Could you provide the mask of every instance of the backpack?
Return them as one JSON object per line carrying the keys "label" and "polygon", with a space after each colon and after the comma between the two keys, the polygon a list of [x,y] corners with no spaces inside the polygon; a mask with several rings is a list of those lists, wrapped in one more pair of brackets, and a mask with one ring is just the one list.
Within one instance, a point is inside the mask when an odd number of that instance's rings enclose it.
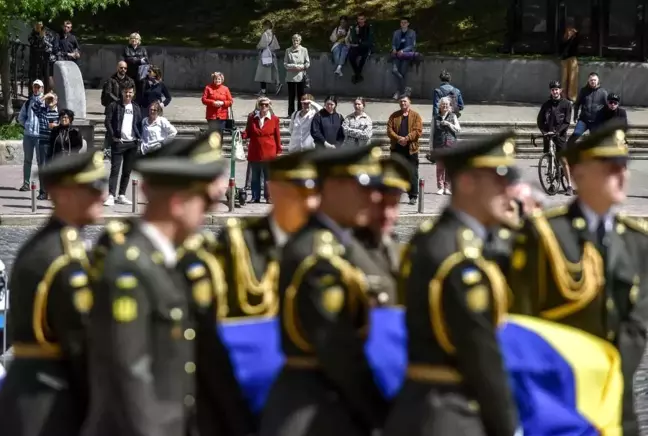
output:
{"label": "backpack", "polygon": [[461,110],[458,104],[458,100],[456,92],[455,93],[456,88],[452,87],[439,87],[438,90],[441,98],[448,97],[450,100],[452,111],[459,118]]}

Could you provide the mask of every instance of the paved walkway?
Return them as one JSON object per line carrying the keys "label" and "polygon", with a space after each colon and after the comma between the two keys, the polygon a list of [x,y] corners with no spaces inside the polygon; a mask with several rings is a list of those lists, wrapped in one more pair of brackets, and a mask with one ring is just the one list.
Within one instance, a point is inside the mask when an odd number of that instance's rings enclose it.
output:
{"label": "paved walkway", "polygon": [[[535,122],[540,105],[511,103],[507,104],[491,104],[467,103],[460,121],[479,122]],[[205,109],[201,102],[201,92],[171,91],[172,101],[169,107],[165,109],[164,116],[173,121],[186,121],[199,122],[204,121]],[[366,110],[374,121],[386,121],[391,113],[399,109],[397,102],[390,100],[383,100],[367,99]],[[86,93],[88,118],[103,121],[104,108],[100,103],[101,90],[89,89]],[[236,119],[245,118],[247,114],[255,108],[256,96],[235,94],[234,110]],[[648,108],[627,108],[630,123],[637,125],[648,125]],[[287,117],[287,98],[284,92],[278,96],[269,95],[273,100],[273,108],[276,114],[281,117]],[[432,102],[428,100],[413,100],[413,108],[423,115],[425,121],[429,121],[432,113]],[[344,99],[339,102],[338,112],[345,115],[354,111],[352,99]],[[324,96],[315,94],[316,99],[321,105]]]}
{"label": "paved walkway", "polygon": [[[16,190],[22,184],[22,166],[3,166],[0,175],[0,225],[25,225],[42,221],[43,215],[51,213],[51,203],[47,201],[37,201],[38,209],[36,214],[31,212],[31,192],[20,192]],[[622,209],[632,215],[648,217],[648,161],[633,161],[631,165],[631,174],[628,199]],[[435,176],[435,165],[421,163],[419,176],[426,181],[424,200],[424,214],[438,213],[446,203],[448,197],[436,195]],[[532,160],[519,160],[524,179],[540,189],[538,179],[536,162]],[[248,204],[243,207],[234,209],[233,215],[237,216],[263,214],[269,211],[270,206],[266,204]],[[402,214],[404,222],[415,223],[421,219],[417,206],[411,206],[406,203],[407,197],[403,195]],[[112,207],[105,207],[105,214],[126,216],[132,212],[132,206],[116,205]],[[243,186],[245,173],[245,163],[238,163],[236,167],[236,176],[237,186]],[[571,198],[561,195],[547,198],[550,205],[567,202]],[[131,199],[132,193],[132,183],[127,190],[127,196]],[[223,205],[219,210],[221,215],[228,210]],[[143,209],[143,197],[141,194],[139,210]]]}

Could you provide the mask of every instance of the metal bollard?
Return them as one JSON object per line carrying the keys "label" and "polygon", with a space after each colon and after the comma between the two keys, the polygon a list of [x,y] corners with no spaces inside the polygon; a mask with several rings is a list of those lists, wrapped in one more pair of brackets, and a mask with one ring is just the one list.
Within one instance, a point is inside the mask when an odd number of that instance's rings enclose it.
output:
{"label": "metal bollard", "polygon": [[424,213],[424,201],[425,191],[424,193],[425,185],[425,180],[422,178],[420,178],[418,184],[419,182],[419,186],[418,207],[418,213]]}
{"label": "metal bollard", "polygon": [[36,213],[37,209],[37,196],[36,189],[37,189],[35,180],[34,182],[33,180],[31,183],[31,211]]}
{"label": "metal bollard", "polygon": [[235,179],[230,177],[229,182],[229,193],[228,206],[229,212],[233,212],[235,208],[236,194],[236,190]]}
{"label": "metal bollard", "polygon": [[132,213],[138,213],[138,204],[139,190],[138,188],[139,184],[139,180],[137,179],[133,179],[132,182]]}

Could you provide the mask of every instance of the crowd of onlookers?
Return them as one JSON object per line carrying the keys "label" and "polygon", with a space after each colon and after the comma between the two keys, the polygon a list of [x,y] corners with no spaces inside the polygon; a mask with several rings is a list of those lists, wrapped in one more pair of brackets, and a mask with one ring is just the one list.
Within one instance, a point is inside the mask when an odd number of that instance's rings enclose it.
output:
{"label": "crowd of onlookers", "polygon": [[[104,205],[131,204],[125,193],[136,157],[157,150],[177,134],[177,130],[162,114],[172,101],[172,96],[164,83],[162,70],[151,63],[139,33],[131,33],[116,70],[103,84],[100,101],[105,108],[105,149],[110,151],[111,165],[108,196]],[[300,34],[294,34],[283,60],[288,98],[289,139],[288,152],[314,148],[335,148],[367,145],[373,138],[373,122],[367,112],[365,99],[359,96],[353,100],[354,111],[346,115],[337,113],[338,100],[334,95],[326,97],[320,106],[310,92],[309,54]],[[602,89],[597,73],[590,74],[587,85],[578,91],[578,31],[568,25],[561,46],[563,88],[558,80],[550,83],[551,96],[538,113],[538,126],[544,135],[546,151],[551,136],[558,150],[612,117],[626,118],[624,109],[619,108],[620,96]],[[279,75],[277,52],[281,48],[270,21],[265,21],[257,46],[258,58],[255,80],[261,85],[256,107],[248,116],[241,136],[248,141],[246,186],[252,190],[252,202],[271,201],[264,187],[268,172],[264,162],[281,153],[280,121],[268,96],[268,85],[273,84],[276,95],[283,87]],[[73,127],[74,113],[58,106],[54,92],[45,94],[44,82],[38,79],[33,82],[32,95],[20,111],[19,121],[25,127],[24,146],[24,181],[19,190],[28,190],[31,176],[31,164],[35,153],[39,167],[56,154],[76,152],[82,149],[81,134]],[[404,156],[415,168],[408,193],[410,204],[415,204],[418,196],[419,141],[422,135],[423,119],[411,106],[410,90],[406,81],[408,68],[421,57],[416,51],[416,33],[410,28],[408,18],[401,18],[399,28],[393,34],[391,44],[392,72],[395,82],[395,98],[401,107],[387,119],[387,130],[392,152]],[[374,47],[373,30],[365,15],[360,12],[353,23],[344,15],[330,33],[332,74],[343,78],[343,67],[347,61],[353,70],[352,83],[363,82],[363,68]],[[433,93],[431,148],[453,147],[461,130],[459,119],[464,108],[463,94],[452,82],[451,73],[445,70],[439,75],[440,83]],[[36,60],[38,67],[51,73],[53,62],[63,59],[77,61],[81,55],[79,43],[71,33],[72,24],[66,20],[60,35],[47,31],[40,22],[35,24],[29,42],[47,55]],[[201,95],[209,130],[234,130],[233,98],[222,73],[215,71]],[[436,183],[439,195],[451,195],[451,188],[442,164],[437,162]],[[566,136],[572,117],[577,126],[568,142]],[[38,199],[47,199],[47,193],[41,190]]]}

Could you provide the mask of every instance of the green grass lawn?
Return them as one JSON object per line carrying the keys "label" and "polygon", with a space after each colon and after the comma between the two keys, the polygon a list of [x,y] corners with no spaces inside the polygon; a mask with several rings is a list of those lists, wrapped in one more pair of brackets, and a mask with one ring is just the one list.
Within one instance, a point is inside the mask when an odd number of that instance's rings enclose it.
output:
{"label": "green grass lawn", "polygon": [[399,17],[403,15],[411,17],[412,27],[418,34],[418,50],[425,53],[439,52],[448,54],[479,55],[496,54],[504,35],[507,0],[443,0],[442,4],[434,0],[249,0],[196,0],[192,1],[164,0],[130,0],[130,6],[109,8],[94,15],[88,12],[82,12],[73,17],[76,32],[82,43],[112,43],[125,44],[130,33],[136,31],[142,35],[144,45],[160,45],[242,49],[255,47],[261,30],[261,22],[267,18],[274,22],[277,36],[282,47],[286,47],[293,33],[302,33],[304,45],[312,50],[327,50],[331,47],[328,38],[340,15],[352,16],[362,9],[375,27],[377,50],[384,52],[389,48],[393,31],[397,29]]}

